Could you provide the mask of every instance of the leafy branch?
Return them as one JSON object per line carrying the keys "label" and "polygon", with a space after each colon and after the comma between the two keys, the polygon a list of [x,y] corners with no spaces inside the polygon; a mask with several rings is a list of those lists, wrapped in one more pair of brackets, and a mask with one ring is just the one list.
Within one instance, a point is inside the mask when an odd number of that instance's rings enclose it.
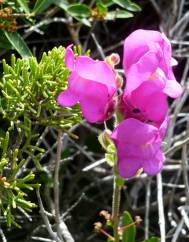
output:
{"label": "leafy branch", "polygon": [[66,132],[71,127],[75,124],[81,121],[80,109],[77,104],[73,109],[58,107],[56,100],[57,95],[66,88],[69,72],[65,66],[64,59],[65,50],[62,46],[43,54],[41,61],[38,62],[36,58],[30,57],[27,59],[18,59],[12,54],[10,65],[3,59],[3,72],[0,83],[0,90],[1,94],[0,101],[0,112],[2,123],[0,131],[0,198],[1,196],[0,208],[8,226],[14,225],[19,226],[16,222],[14,216],[17,206],[25,210],[30,212],[36,205],[28,200],[27,195],[35,188],[39,188],[39,184],[35,180],[34,172],[30,169],[26,170],[22,169],[24,166],[29,156],[32,159],[34,164],[32,166],[40,172],[43,168],[40,163],[41,158],[45,151],[44,149],[36,145],[38,139],[43,130],[48,126],[61,129]]}

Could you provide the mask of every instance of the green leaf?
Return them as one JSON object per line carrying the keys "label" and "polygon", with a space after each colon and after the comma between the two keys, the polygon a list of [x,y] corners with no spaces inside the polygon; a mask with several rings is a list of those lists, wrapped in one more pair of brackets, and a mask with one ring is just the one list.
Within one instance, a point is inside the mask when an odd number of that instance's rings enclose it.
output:
{"label": "green leaf", "polygon": [[86,18],[84,18],[74,17],[74,18],[83,24],[89,27],[91,27],[91,25],[90,21]]}
{"label": "green leaf", "polygon": [[135,12],[137,11],[141,11],[141,7],[135,3],[134,3],[129,0],[112,0],[113,2],[122,7],[130,11],[134,11]]}
{"label": "green leaf", "polygon": [[11,44],[14,49],[17,50],[18,53],[23,57],[27,57],[32,56],[32,54],[26,43],[22,37],[16,32],[8,32],[3,30],[4,33],[6,37]]}
{"label": "green leaf", "polygon": [[132,13],[125,10],[118,10],[114,11],[108,12],[105,18],[105,20],[114,20],[118,18],[125,19],[125,18],[129,18],[133,17],[133,14]]}
{"label": "green leaf", "polygon": [[39,13],[40,13],[47,9],[50,5],[54,3],[54,0],[37,0],[33,9],[32,12]]}
{"label": "green leaf", "polygon": [[30,13],[30,11],[28,5],[28,0],[17,0],[18,3],[25,13]]}
{"label": "green leaf", "polygon": [[0,48],[7,49],[12,49],[12,45],[11,44],[5,35],[5,31],[1,30],[0,31]]}
{"label": "green leaf", "polygon": [[1,145],[2,149],[2,153],[1,158],[2,159],[6,157],[9,143],[9,133],[7,130],[5,137],[3,141],[3,144]]}
{"label": "green leaf", "polygon": [[[136,232],[136,226],[134,225],[132,226],[131,226],[125,229],[123,233],[122,240],[122,242],[135,242]],[[123,214],[123,216],[122,220],[123,226],[127,226],[133,223],[133,220],[129,212],[125,211]]]}
{"label": "green leaf", "polygon": [[108,9],[106,5],[101,2],[101,0],[99,0],[98,2],[97,0],[96,6],[100,13],[107,13],[108,11]]}
{"label": "green leaf", "polygon": [[145,242],[159,242],[161,240],[157,237],[150,237],[152,238],[142,241]]}
{"label": "green leaf", "polygon": [[68,1],[62,0],[55,0],[54,3],[56,5],[66,11],[67,11],[68,6],[69,6],[67,2]]}
{"label": "green leaf", "polygon": [[85,4],[71,4],[73,5],[69,5],[68,9],[67,7],[67,12],[74,17],[84,18],[89,17],[90,17],[91,12],[89,7]]}
{"label": "green leaf", "polygon": [[101,0],[102,4],[103,4],[107,6],[113,5],[111,4],[113,3],[112,0]]}

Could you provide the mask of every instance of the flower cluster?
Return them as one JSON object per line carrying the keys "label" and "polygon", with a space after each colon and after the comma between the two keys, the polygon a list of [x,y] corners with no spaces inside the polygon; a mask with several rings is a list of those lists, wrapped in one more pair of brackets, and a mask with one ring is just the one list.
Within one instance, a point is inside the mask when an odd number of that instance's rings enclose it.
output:
{"label": "flower cluster", "polygon": [[137,30],[127,37],[124,44],[124,50],[123,63],[126,79],[126,87],[120,98],[120,110],[124,117],[124,119],[115,129],[112,134],[112,138],[117,148],[118,164],[119,173],[122,177],[127,178],[134,176],[141,167],[148,175],[154,175],[160,171],[165,158],[161,150],[161,144],[165,134],[168,125],[167,108],[167,96],[174,98],[179,97],[182,93],[182,88],[175,78],[171,67],[177,63],[171,56],[171,46],[169,41],[164,34],[156,31]]}
{"label": "flower cluster", "polygon": [[111,138],[115,144],[117,150],[118,164],[118,169],[120,176],[127,178],[137,175],[138,170],[143,169],[148,175],[154,175],[160,171],[165,158],[161,150],[161,144],[165,134],[168,124],[167,107],[167,96],[174,98],[179,97],[182,93],[182,88],[175,78],[172,70],[172,66],[178,64],[171,56],[171,46],[169,41],[164,34],[157,31],[143,30],[139,29],[126,38],[124,45],[123,64],[126,80],[125,88],[120,96],[116,93],[120,86],[120,77],[114,69],[114,64],[117,64],[117,59],[115,54],[110,60],[102,61],[96,61],[86,56],[79,56],[75,57],[70,45],[66,50],[65,60],[67,67],[71,72],[68,82],[68,88],[58,96],[58,104],[69,107],[79,102],[84,116],[91,123],[102,122],[111,117],[115,110],[122,116],[122,121],[116,126],[111,135]]}

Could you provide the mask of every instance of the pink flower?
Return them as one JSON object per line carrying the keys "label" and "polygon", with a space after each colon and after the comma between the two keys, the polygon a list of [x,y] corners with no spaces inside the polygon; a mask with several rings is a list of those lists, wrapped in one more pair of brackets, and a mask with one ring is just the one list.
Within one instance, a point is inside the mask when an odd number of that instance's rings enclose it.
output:
{"label": "pink flower", "polygon": [[165,94],[163,93],[159,87],[159,82],[157,81],[150,82],[146,81],[147,82],[144,82],[137,88],[127,95],[123,94],[120,99],[120,109],[125,119],[126,118],[135,118],[144,122],[150,123],[157,127],[159,127],[163,121],[167,113],[167,98]]}
{"label": "pink flower", "polygon": [[74,54],[70,46],[66,48],[65,60],[67,68],[71,71],[68,81],[68,86],[67,90],[63,92],[59,95],[57,100],[59,105],[70,107],[74,105],[78,102],[80,103],[81,109],[86,120],[92,123],[98,122],[102,122],[108,119],[114,108],[114,102],[113,97],[116,92],[117,88],[116,84],[115,75],[112,69],[103,61],[96,61],[87,56],[79,56],[74,59]]}
{"label": "pink flower", "polygon": [[161,169],[165,158],[160,148],[168,123],[168,119],[167,116],[162,124],[158,130],[158,128],[146,123],[144,123],[136,119],[130,118],[123,121],[115,128],[111,136],[111,137],[115,144],[117,149],[118,165],[118,169],[120,176],[125,177],[123,178],[128,178],[132,177],[136,175],[138,170],[142,168],[146,173],[150,175],[154,175],[158,173]]}
{"label": "pink flower", "polygon": [[166,99],[167,95],[173,98],[179,97],[182,93],[182,88],[175,78],[172,69],[172,65],[175,64],[175,60],[171,56],[171,46],[165,35],[157,31],[143,30],[137,30],[130,35],[125,41],[124,46],[124,55],[123,62],[126,78],[126,87],[120,101],[120,106],[125,118],[136,118],[144,122],[149,122],[158,127],[162,124],[167,112],[167,103]]}
{"label": "pink flower", "polygon": [[182,93],[182,89],[180,85],[175,78],[171,67],[177,63],[171,56],[172,52],[170,43],[164,34],[157,31],[145,30],[140,29],[135,31],[126,38],[124,44],[124,50],[123,65],[125,72],[127,80],[125,95],[127,95],[137,88],[144,82],[155,82],[153,81],[159,82],[159,89],[165,94],[173,98],[179,97]]}

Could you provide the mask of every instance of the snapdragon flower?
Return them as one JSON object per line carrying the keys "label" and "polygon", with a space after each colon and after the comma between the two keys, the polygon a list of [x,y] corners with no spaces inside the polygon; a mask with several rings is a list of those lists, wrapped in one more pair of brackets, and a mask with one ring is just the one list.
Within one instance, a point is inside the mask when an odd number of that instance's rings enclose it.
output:
{"label": "snapdragon flower", "polygon": [[70,107],[74,105],[79,102],[81,107],[82,112],[87,121],[93,123],[97,123],[102,122],[108,119],[113,112],[114,108],[114,96],[117,90],[116,81],[114,72],[108,64],[103,61],[94,60],[87,56],[79,56],[74,59],[74,54],[70,46],[66,48],[65,61],[67,67],[71,72],[68,81],[68,88],[59,95],[57,100],[58,104],[66,107]]}
{"label": "snapdragon flower", "polygon": [[126,79],[126,86],[123,94],[120,99],[120,106],[125,118],[133,117],[146,122],[151,122],[157,127],[161,125],[167,113],[167,96],[174,98],[179,97],[182,93],[182,86],[177,82],[173,73],[172,66],[176,64],[176,62],[171,56],[172,52],[170,43],[166,36],[158,31],[144,30],[139,29],[135,31],[125,39],[124,46],[124,52],[123,63]]}
{"label": "snapdragon flower", "polygon": [[135,176],[140,169],[145,170],[143,171],[150,175],[155,175],[161,170],[163,163],[165,159],[163,152],[161,150],[161,145],[168,123],[168,118],[166,117],[162,125],[158,128],[150,124],[145,123],[133,118],[130,118],[122,121],[114,130],[111,137],[115,144],[117,149],[118,167],[118,171],[120,175],[124,178],[129,178]]}

